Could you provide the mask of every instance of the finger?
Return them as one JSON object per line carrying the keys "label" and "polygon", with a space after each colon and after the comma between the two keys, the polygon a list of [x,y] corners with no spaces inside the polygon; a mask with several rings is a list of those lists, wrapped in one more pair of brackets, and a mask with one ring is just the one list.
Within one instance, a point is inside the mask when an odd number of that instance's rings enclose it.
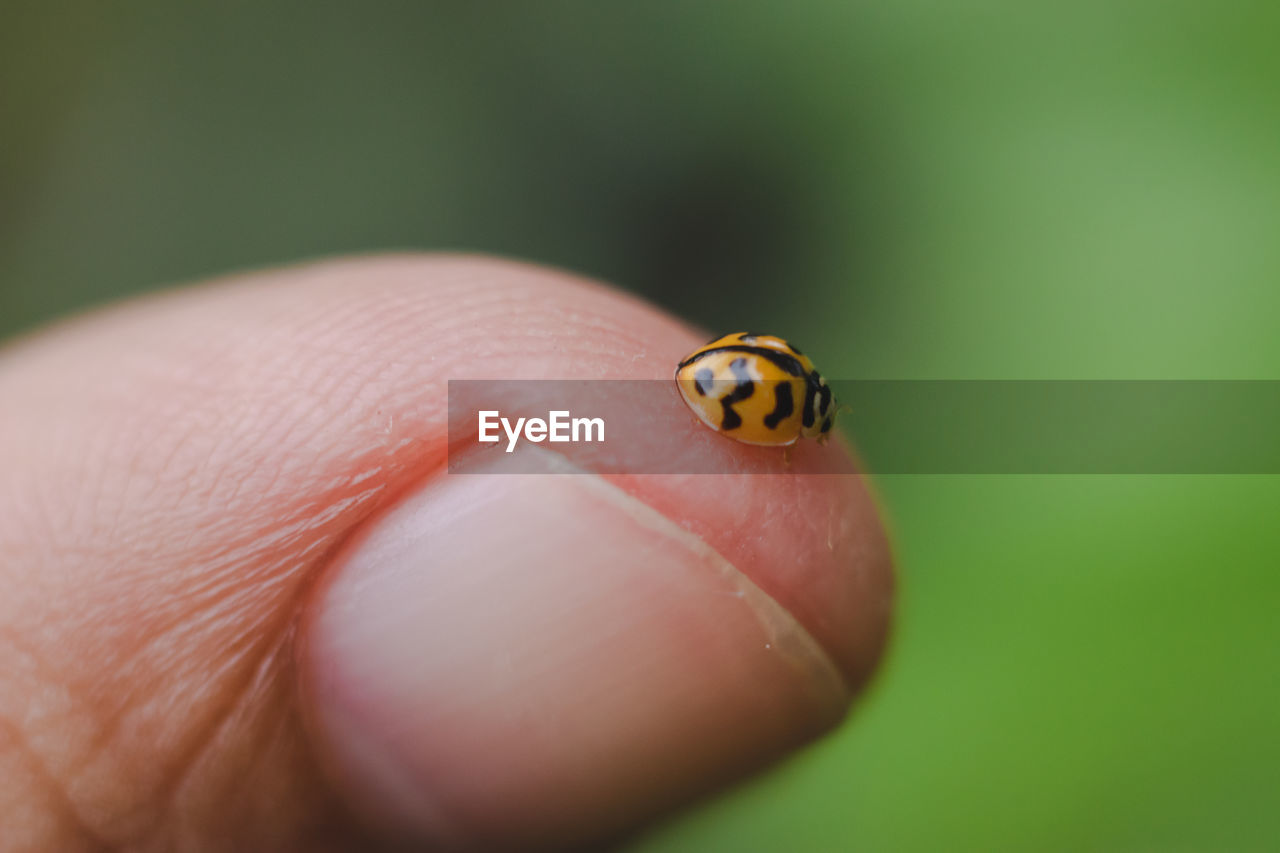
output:
{"label": "finger", "polygon": [[[148,299],[69,324],[9,348],[0,358],[0,637],[1,801],[26,835],[43,845],[224,843],[228,847],[358,843],[348,805],[377,830],[464,844],[579,841],[614,834],[780,754],[833,724],[877,656],[886,626],[889,585],[887,550],[862,483],[854,476],[737,478],[733,497],[765,521],[760,529],[724,509],[723,477],[445,476],[445,379],[468,377],[662,378],[700,338],[654,310],[605,288],[529,267],[467,258],[355,260],[267,273]],[[702,440],[685,412],[671,411],[665,441]],[[811,449],[796,464],[847,469],[847,460]]]}

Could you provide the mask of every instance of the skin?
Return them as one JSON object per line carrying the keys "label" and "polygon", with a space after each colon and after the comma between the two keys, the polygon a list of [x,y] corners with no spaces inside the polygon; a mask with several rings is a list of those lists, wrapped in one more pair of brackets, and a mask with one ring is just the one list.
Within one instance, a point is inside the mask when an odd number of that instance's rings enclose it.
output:
{"label": "skin", "polygon": [[385,256],[278,269],[171,291],[93,313],[11,343],[0,351],[0,833],[0,849],[366,849],[374,842],[456,848],[580,844],[618,838],[787,754],[838,723],[875,666],[887,631],[892,581],[888,548],[872,501],[844,448],[801,442],[785,470],[775,449],[741,446],[711,433],[677,402],[651,412],[650,452],[694,451],[740,472],[716,476],[446,475],[446,378],[660,378],[708,336],[619,291],[546,269],[480,258]]}

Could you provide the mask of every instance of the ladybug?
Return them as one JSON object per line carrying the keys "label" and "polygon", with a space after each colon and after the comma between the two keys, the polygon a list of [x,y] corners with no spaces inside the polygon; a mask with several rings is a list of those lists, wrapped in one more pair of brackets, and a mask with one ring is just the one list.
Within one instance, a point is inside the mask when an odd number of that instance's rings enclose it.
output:
{"label": "ladybug", "polygon": [[674,379],[685,402],[703,423],[721,434],[750,445],[790,446],[800,438],[816,438],[821,445],[827,441],[836,414],[832,391],[805,355],[779,336],[735,332],[712,341],[694,351],[677,365]]}

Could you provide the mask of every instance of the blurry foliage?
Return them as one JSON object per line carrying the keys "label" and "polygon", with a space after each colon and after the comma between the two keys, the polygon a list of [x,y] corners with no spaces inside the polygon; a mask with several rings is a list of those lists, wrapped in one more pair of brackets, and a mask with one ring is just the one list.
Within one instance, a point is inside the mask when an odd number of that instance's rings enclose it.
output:
{"label": "blurry foliage", "polygon": [[[383,248],[462,248],[532,258],[615,281],[717,331],[770,328],[802,343],[831,377],[1278,378],[1280,311],[1280,52],[1275,51],[1276,7],[1253,3],[836,3],[159,3],[7,3],[0,43],[0,335],[139,288],[302,257]],[[848,727],[778,771],[659,830],[639,845],[648,849],[1265,849],[1280,840],[1277,623],[1280,485],[1271,477],[888,477],[879,484],[894,527],[902,574],[900,622],[890,663]]]}

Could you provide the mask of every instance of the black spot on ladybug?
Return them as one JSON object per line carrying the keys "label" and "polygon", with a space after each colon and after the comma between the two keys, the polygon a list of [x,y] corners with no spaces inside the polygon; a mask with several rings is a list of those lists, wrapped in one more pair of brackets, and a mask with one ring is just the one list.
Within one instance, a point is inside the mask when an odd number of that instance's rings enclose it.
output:
{"label": "black spot on ladybug", "polygon": [[730,370],[738,381],[733,390],[720,400],[723,411],[721,429],[728,432],[742,425],[742,417],[731,407],[735,404],[751,397],[754,392],[754,381],[746,368],[747,364],[746,359],[740,357],[732,361],[729,366]]}
{"label": "black spot on ladybug", "polygon": [[813,373],[806,380],[805,387],[806,385],[805,397],[802,409],[802,423],[804,428],[810,428],[814,425],[815,419],[815,406],[817,389],[817,385],[813,380]]}
{"label": "black spot on ladybug", "polygon": [[762,420],[768,429],[776,429],[779,424],[794,412],[794,404],[790,381],[778,381],[775,388],[775,408]]}

